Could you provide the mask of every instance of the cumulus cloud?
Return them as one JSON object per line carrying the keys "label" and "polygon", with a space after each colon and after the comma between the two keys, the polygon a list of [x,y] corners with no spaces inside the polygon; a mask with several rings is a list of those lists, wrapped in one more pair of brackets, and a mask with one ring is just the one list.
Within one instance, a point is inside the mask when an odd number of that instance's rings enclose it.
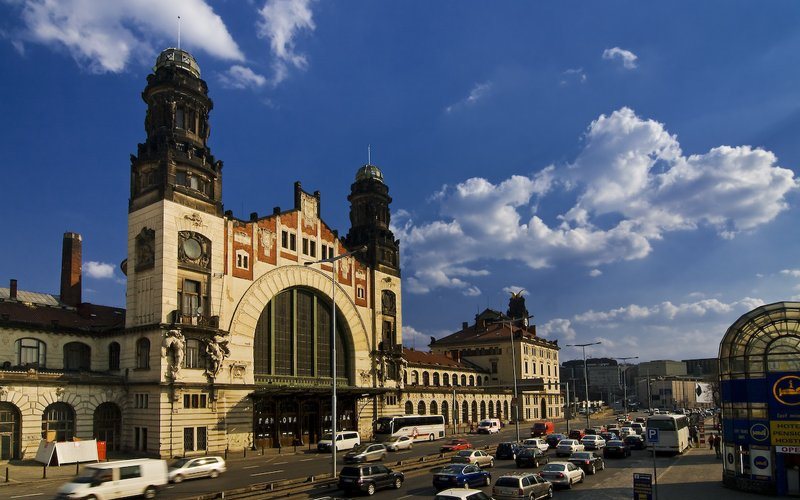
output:
{"label": "cumulus cloud", "polygon": [[229,88],[239,89],[256,88],[263,86],[267,81],[265,77],[256,73],[249,68],[239,65],[233,65],[227,72],[219,76],[221,83],[225,86]]}
{"label": "cumulus cloud", "polygon": [[561,73],[561,79],[559,84],[563,86],[569,85],[570,83],[574,83],[585,84],[588,78],[582,67],[574,69],[568,69]]}
{"label": "cumulus cloud", "polygon": [[491,82],[484,82],[482,83],[476,83],[469,93],[467,97],[445,108],[446,113],[450,113],[461,108],[474,105],[476,103],[490,92],[492,86]]}
{"label": "cumulus cloud", "polygon": [[800,269],[784,269],[780,271],[780,274],[785,275],[792,276],[790,277],[796,278],[800,277]]}
{"label": "cumulus cloud", "polygon": [[603,274],[601,270],[594,268],[596,269],[592,269],[589,273],[589,276],[595,278],[593,277],[598,277],[602,275]]}
{"label": "cumulus cloud", "polygon": [[96,279],[113,279],[115,266],[111,264],[94,261],[89,261],[83,265],[83,270],[88,277]]}
{"label": "cumulus cloud", "polygon": [[[67,51],[82,67],[97,73],[122,72],[133,57],[150,61],[163,44],[173,42],[177,33],[177,17],[181,16],[181,44],[191,50],[200,50],[214,57],[225,60],[241,61],[245,58],[222,20],[205,0],[185,0],[178,2],[164,2],[160,0],[117,0],[110,2],[103,0],[19,0],[13,3],[19,10],[23,26],[19,32],[13,35],[15,47],[22,53],[22,42],[43,44]],[[158,43],[157,49],[150,43]]]}
{"label": "cumulus cloud", "polygon": [[632,52],[618,47],[614,47],[610,49],[605,49],[602,55],[602,58],[608,60],[620,60],[624,68],[629,69],[635,69],[637,66],[636,62],[639,58]]}
{"label": "cumulus cloud", "polygon": [[571,341],[575,339],[577,335],[576,331],[572,327],[570,319],[556,318],[545,323],[537,328],[537,334],[551,340],[556,340]]}
{"label": "cumulus cloud", "polygon": [[[392,228],[405,245],[404,266],[409,269],[408,291],[423,294],[437,288],[469,289],[479,274],[466,272],[482,260],[519,261],[536,270],[563,262],[580,263],[596,270],[602,264],[645,258],[652,250],[652,244],[672,232],[711,228],[723,239],[768,223],[788,207],[786,196],[798,187],[792,171],[778,166],[774,153],[749,146],[718,146],[703,154],[684,155],[676,136],[669,133],[662,123],[639,117],[630,108],[622,108],[608,115],[601,115],[588,126],[582,149],[573,162],[559,167],[549,166],[530,176],[514,175],[496,184],[484,178],[470,178],[454,186],[445,186],[429,199],[439,208],[439,219],[417,223],[408,212],[392,224]],[[573,197],[567,209],[548,221],[537,215],[537,210],[555,191],[560,197]]]}
{"label": "cumulus cloud", "polygon": [[312,0],[268,0],[259,11],[260,18],[257,24],[257,33],[259,37],[269,39],[272,53],[276,58],[273,64],[273,75],[271,83],[276,86],[288,77],[290,68],[305,70],[308,66],[306,55],[296,51],[296,38],[302,31],[314,31],[316,27],[313,18],[311,7]]}

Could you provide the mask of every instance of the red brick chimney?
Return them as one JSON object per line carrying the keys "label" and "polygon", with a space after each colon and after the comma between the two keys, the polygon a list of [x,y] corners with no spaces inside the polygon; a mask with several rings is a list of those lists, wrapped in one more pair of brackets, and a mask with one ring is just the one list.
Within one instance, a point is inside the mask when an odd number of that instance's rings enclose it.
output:
{"label": "red brick chimney", "polygon": [[15,279],[11,279],[10,282],[9,297],[12,301],[17,299],[17,287],[18,289],[17,280]]}
{"label": "red brick chimney", "polygon": [[76,307],[81,303],[82,253],[82,239],[80,234],[68,232],[63,235],[60,299],[63,304]]}

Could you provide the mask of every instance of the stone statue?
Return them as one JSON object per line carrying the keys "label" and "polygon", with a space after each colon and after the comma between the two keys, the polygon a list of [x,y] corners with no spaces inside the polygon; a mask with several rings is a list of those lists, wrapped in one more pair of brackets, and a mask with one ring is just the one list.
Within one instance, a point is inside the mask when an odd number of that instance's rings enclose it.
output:
{"label": "stone statue", "polygon": [[[171,361],[171,365],[169,369],[173,378],[176,378],[179,373],[182,366],[185,350],[185,339],[181,331],[177,329],[166,331],[162,346],[162,358],[166,358],[168,362]],[[173,356],[169,356],[171,350]]]}
{"label": "stone statue", "polygon": [[217,334],[211,339],[204,339],[205,348],[208,360],[206,371],[207,375],[212,377],[216,377],[222,367],[223,360],[230,355],[230,350],[228,346],[228,341],[222,334]]}

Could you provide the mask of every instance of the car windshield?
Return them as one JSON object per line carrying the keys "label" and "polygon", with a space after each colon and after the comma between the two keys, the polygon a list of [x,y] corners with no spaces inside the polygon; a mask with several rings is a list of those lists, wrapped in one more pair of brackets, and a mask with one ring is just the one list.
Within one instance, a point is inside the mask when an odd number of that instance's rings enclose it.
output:
{"label": "car windshield", "polygon": [[501,477],[496,481],[495,486],[504,487],[508,487],[519,488],[520,482],[518,478],[514,477]]}
{"label": "car windshield", "polygon": [[560,441],[559,445],[570,446],[576,443],[576,441],[567,439],[568,440],[564,440]]}
{"label": "car windshield", "polygon": [[584,437],[584,440],[588,441],[592,441],[597,439],[597,436],[593,435],[588,435]]}
{"label": "car windshield", "polygon": [[585,460],[591,458],[591,454],[589,453],[577,452],[572,454],[570,458],[575,459]]}
{"label": "car windshield", "polygon": [[357,467],[343,467],[340,473],[340,476],[355,476],[357,477],[361,475],[360,472],[361,469]]}
{"label": "car windshield", "polygon": [[448,465],[443,467],[440,471],[440,473],[449,474],[460,474],[463,470],[466,467],[463,465]]}
{"label": "car windshield", "polygon": [[173,463],[171,466],[172,469],[176,469],[184,467],[190,460],[193,460],[190,458],[182,458]]}
{"label": "car windshield", "polygon": [[563,464],[551,463],[551,464],[544,465],[546,466],[541,470],[544,472],[561,472],[565,470],[565,465]]}
{"label": "car windshield", "polygon": [[331,433],[327,433],[322,435],[321,440],[326,440],[328,441],[332,440],[332,435]]}
{"label": "car windshield", "polygon": [[368,445],[364,444],[360,444],[362,445],[358,445],[353,448],[352,447],[351,453],[355,453],[355,454],[363,452],[367,450]]}
{"label": "car windshield", "polygon": [[407,439],[403,436],[397,436],[389,439],[387,442],[391,443],[395,443],[406,440]]}
{"label": "car windshield", "polygon": [[522,448],[518,453],[518,457],[526,456],[530,456],[534,454],[534,450],[530,448]]}
{"label": "car windshield", "polygon": [[471,456],[472,452],[470,451],[468,451],[464,450],[466,451],[461,451],[457,453],[457,456],[463,457],[467,457]]}

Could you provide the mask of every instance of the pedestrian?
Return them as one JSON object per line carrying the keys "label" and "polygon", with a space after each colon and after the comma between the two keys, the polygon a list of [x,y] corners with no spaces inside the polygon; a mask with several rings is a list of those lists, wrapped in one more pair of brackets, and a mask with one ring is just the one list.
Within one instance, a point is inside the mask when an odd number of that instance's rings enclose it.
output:
{"label": "pedestrian", "polygon": [[715,439],[713,434],[711,434],[708,439],[709,445],[709,449],[712,450],[714,449],[714,445]]}
{"label": "pedestrian", "polygon": [[696,431],[695,427],[690,427],[689,431],[690,431],[689,447],[693,447],[696,439]]}
{"label": "pedestrian", "polygon": [[721,445],[721,438],[719,434],[714,435],[714,444],[713,444],[715,452],[716,458],[720,458],[721,459],[722,457],[720,449]]}

